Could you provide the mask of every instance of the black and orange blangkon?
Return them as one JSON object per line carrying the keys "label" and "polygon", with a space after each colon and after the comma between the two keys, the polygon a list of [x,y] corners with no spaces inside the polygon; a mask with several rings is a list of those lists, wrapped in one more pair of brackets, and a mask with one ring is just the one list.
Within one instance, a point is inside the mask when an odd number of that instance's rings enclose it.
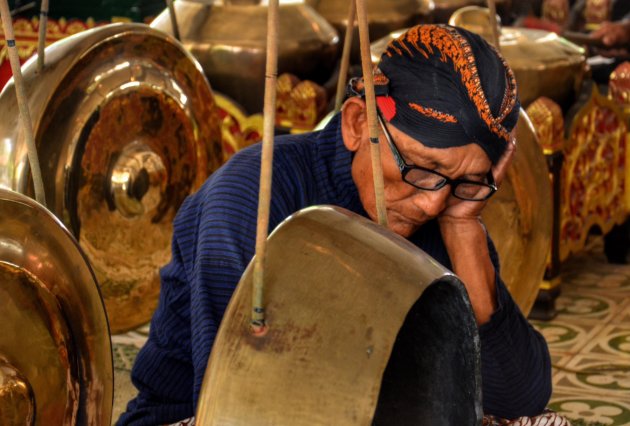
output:
{"label": "black and orange blangkon", "polygon": [[[444,26],[427,25],[414,27],[398,38],[390,42],[386,49],[384,54],[390,57],[394,55],[411,55],[420,54],[428,59],[430,55],[439,55],[441,61],[446,62],[450,60],[461,78],[470,99],[474,104],[480,116],[492,132],[504,140],[509,141],[509,132],[501,123],[512,110],[517,100],[516,80],[512,71],[507,65],[503,57],[499,54],[506,70],[506,88],[504,93],[499,116],[494,118],[489,104],[482,88],[473,52],[467,40],[452,27]],[[458,123],[458,118],[446,113],[411,102],[407,104],[417,112],[445,123]],[[377,71],[375,75],[375,84],[388,84],[387,77]]]}

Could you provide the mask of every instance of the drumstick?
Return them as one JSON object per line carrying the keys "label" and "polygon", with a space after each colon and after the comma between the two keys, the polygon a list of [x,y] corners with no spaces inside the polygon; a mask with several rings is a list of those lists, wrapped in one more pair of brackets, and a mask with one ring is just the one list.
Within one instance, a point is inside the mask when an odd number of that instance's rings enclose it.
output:
{"label": "drumstick", "polygon": [[356,18],[356,10],[354,0],[350,0],[348,14],[347,23],[342,55],[341,59],[340,68],[337,86],[335,107],[334,112],[336,113],[340,111],[344,99],[349,66],[350,59],[350,55],[352,48],[354,25]]}
{"label": "drumstick", "polygon": [[173,0],[166,0],[167,6],[168,8],[171,21],[173,34],[175,38],[179,41],[181,41],[179,29],[176,17],[175,9],[174,7]]}
{"label": "drumstick", "polygon": [[279,23],[278,14],[278,0],[270,0],[268,7],[267,30],[267,55],[266,62],[263,135],[260,182],[255,259],[253,277],[252,312],[251,326],[253,334],[259,336],[264,335],[268,329],[265,320],[263,293],[264,287],[264,273],[268,232],[270,208],[274,138],[276,98],[277,64],[277,44]]}
{"label": "drumstick", "polygon": [[356,0],[361,52],[361,58],[365,90],[365,94],[371,151],[373,177],[374,181],[375,201],[378,221],[382,226],[387,226],[387,221],[386,208],[384,198],[384,188],[383,175],[380,152],[379,133],[379,127],[377,119],[376,102],[374,89],[373,76],[368,27],[367,13],[365,4],[365,0]]}
{"label": "drumstick", "polygon": [[42,177],[33,132],[32,120],[30,115],[25,88],[21,71],[19,56],[16,45],[11,16],[8,4],[8,0],[0,0],[0,12],[3,25],[5,38],[8,48],[8,54],[13,75],[16,97],[20,115],[20,121],[24,131],[28,153],[28,157],[34,185],[35,199],[45,207],[45,195]]}
{"label": "drumstick", "polygon": [[606,47],[603,42],[602,38],[592,38],[589,34],[577,32],[569,31],[565,31],[560,35],[575,44],[592,46],[595,47]]}
{"label": "drumstick", "polygon": [[45,59],[45,45],[46,39],[47,25],[49,6],[49,0],[42,0],[40,11],[38,49],[37,69],[40,73],[44,67]]}
{"label": "drumstick", "polygon": [[501,50],[500,45],[500,41],[498,25],[496,14],[496,5],[495,0],[488,0],[488,4],[490,23],[492,30],[493,40],[493,44],[499,52]]}

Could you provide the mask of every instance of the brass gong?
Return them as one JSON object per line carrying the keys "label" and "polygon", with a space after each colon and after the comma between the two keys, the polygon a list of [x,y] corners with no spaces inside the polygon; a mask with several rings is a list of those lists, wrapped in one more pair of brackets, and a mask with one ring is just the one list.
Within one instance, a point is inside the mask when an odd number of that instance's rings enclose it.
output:
{"label": "brass gong", "polygon": [[552,216],[553,207],[550,178],[545,158],[537,140],[535,131],[525,111],[521,109],[516,129],[517,151],[506,178],[483,212],[482,216],[499,254],[501,266],[501,276],[517,304],[526,317],[534,304],[543,277],[551,246]]}
{"label": "brass gong", "polygon": [[[257,338],[250,333],[253,261],[246,270],[228,306],[213,346],[198,403],[196,423],[206,425],[335,425],[412,424],[467,425],[482,424],[479,337],[474,315],[464,287],[454,275],[410,242],[367,219],[338,207],[316,206],[295,213],[278,226],[269,237],[265,275],[265,311],[269,329],[266,335]],[[400,326],[421,344],[401,347],[404,336]],[[410,309],[423,317],[405,321]],[[400,380],[394,372],[397,368],[408,373]],[[391,356],[397,363],[388,365]],[[413,374],[422,371],[420,380]]]}
{"label": "brass gong", "polygon": [[73,237],[50,212],[27,196],[0,188],[0,358],[0,422],[4,425],[38,425],[110,425],[113,401],[113,364],[110,338],[105,310],[94,275],[84,255]]}
{"label": "brass gong", "polygon": [[[366,8],[369,12],[368,23],[370,40],[376,40],[396,30],[423,22],[430,22],[435,3],[431,0],[366,0]],[[348,12],[350,1],[346,0],[305,0],[307,4],[311,6],[329,22],[339,33],[340,39],[344,38],[348,25],[353,25],[354,29],[351,56],[351,63],[360,63],[360,55],[358,25],[348,24]]]}
{"label": "brass gong", "polygon": [[433,14],[434,22],[439,23],[446,23],[453,13],[458,9],[472,5],[482,5],[486,3],[486,0],[433,0],[434,6],[434,12]]}
{"label": "brass gong", "polygon": [[[265,68],[267,20],[267,2],[260,0],[179,0],[174,3],[182,44],[198,59],[214,89],[228,96],[252,114],[262,111]],[[299,0],[281,1],[279,6],[278,73],[291,73],[303,80],[311,80],[321,84],[325,83],[333,73],[336,63],[339,38],[334,28],[319,14]],[[171,34],[172,26],[168,8],[151,23],[152,27]]]}
{"label": "brass gong", "polygon": [[[46,52],[46,67],[38,74],[35,59],[25,63],[23,70],[41,165],[48,207],[73,232],[89,259],[99,281],[113,333],[131,329],[148,321],[157,304],[159,289],[158,269],[169,261],[173,218],[184,198],[196,189],[222,163],[219,122],[211,90],[197,62],[171,37],[141,24],[113,24],[83,32],[51,45]],[[25,139],[19,126],[14,87],[11,80],[0,95],[0,140],[4,140],[5,150],[0,167],[0,185],[27,194],[32,194]]]}

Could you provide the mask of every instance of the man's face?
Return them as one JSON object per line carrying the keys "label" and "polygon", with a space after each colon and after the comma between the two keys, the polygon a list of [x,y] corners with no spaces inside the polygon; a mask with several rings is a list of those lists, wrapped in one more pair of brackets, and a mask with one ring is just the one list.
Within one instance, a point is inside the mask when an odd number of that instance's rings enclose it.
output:
{"label": "man's face", "polygon": [[[463,201],[451,196],[451,187],[448,185],[436,191],[420,190],[403,181],[399,169],[382,131],[380,131],[380,148],[383,171],[385,200],[389,227],[392,231],[404,237],[409,237],[423,224],[439,215],[447,207]],[[453,179],[458,178],[480,181],[486,176],[492,165],[487,155],[477,144],[469,144],[464,146],[451,148],[430,148],[425,146],[389,124],[385,124],[402,156],[407,164],[424,167],[438,172]],[[350,114],[358,121],[349,129],[344,116],[342,131],[346,147],[354,152],[352,167],[352,176],[357,187],[362,204],[373,221],[377,219],[367,122],[364,114]]]}

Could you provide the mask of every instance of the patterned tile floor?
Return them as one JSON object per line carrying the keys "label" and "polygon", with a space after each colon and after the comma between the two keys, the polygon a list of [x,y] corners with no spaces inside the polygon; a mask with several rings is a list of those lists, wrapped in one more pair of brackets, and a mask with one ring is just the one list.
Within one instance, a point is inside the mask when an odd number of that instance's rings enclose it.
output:
{"label": "patterned tile floor", "polygon": [[603,253],[603,243],[601,238],[593,238],[585,250],[564,263],[562,269],[562,295],[557,299],[558,317],[549,322],[534,322],[535,326],[543,333],[549,345],[552,356],[554,388],[550,407],[570,418],[606,425],[630,425],[630,265],[616,265],[608,264]]}
{"label": "patterned tile floor", "polygon": [[[549,407],[576,421],[573,425],[630,425],[630,265],[612,265],[607,263],[603,254],[602,238],[594,238],[584,251],[568,260],[562,267],[562,293],[558,300],[559,316],[551,322],[532,322],[547,338],[552,356],[554,390]],[[136,395],[129,378],[129,373],[135,356],[147,337],[148,326],[130,333],[113,336],[116,387],[113,419],[117,419],[129,399]]]}

